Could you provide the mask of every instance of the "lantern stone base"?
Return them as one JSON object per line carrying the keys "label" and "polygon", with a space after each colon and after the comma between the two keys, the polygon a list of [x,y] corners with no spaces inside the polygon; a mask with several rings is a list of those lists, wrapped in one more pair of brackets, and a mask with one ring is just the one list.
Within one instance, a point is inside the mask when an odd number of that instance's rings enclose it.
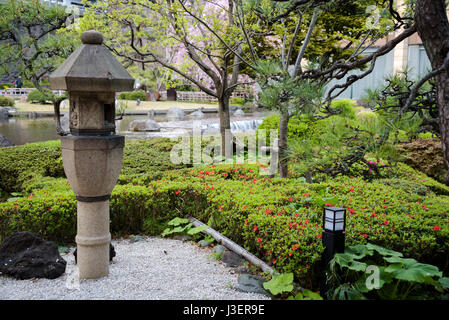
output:
{"label": "lantern stone base", "polygon": [[120,172],[123,155],[124,136],[68,136],[61,138],[62,158],[65,172],[71,186],[77,197],[77,234],[76,238],[77,248],[77,262],[80,278],[87,279],[101,278],[109,274],[109,249],[111,238],[109,230],[109,196],[117,181]]}
{"label": "lantern stone base", "polygon": [[86,279],[90,279],[103,277],[109,275],[109,260],[111,236],[109,230],[109,200],[98,202],[83,202],[78,200],[77,209],[77,234],[76,238],[77,248],[77,262],[80,278]]}

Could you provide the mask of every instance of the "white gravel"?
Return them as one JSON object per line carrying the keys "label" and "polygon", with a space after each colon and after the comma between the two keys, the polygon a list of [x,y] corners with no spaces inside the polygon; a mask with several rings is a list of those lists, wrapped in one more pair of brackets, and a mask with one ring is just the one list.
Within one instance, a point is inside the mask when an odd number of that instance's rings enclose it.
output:
{"label": "white gravel", "polygon": [[104,278],[92,280],[78,278],[72,248],[70,253],[60,254],[67,262],[66,272],[57,279],[43,279],[17,280],[0,274],[0,300],[59,300],[63,299],[78,300],[100,299],[105,300],[205,300],[265,300],[270,298],[260,294],[239,292],[233,288],[237,285],[238,275],[233,273],[233,269],[227,267],[221,262],[210,257],[212,250],[208,248],[201,248],[193,243],[176,240],[150,237],[145,240],[132,243],[128,240],[112,240],[117,255],[110,265],[110,274]]}

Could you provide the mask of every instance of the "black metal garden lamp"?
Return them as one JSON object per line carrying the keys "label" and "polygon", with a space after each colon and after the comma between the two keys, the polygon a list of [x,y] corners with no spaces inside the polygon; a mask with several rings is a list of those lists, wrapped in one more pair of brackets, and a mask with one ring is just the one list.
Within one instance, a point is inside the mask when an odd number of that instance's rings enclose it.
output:
{"label": "black metal garden lamp", "polygon": [[[324,248],[323,257],[323,270],[326,271],[329,265],[329,263],[333,258],[336,253],[343,253],[345,246],[346,211],[346,208],[334,207],[323,207],[323,224],[322,243]],[[321,291],[322,295],[328,290],[325,277],[324,275],[320,292]]]}

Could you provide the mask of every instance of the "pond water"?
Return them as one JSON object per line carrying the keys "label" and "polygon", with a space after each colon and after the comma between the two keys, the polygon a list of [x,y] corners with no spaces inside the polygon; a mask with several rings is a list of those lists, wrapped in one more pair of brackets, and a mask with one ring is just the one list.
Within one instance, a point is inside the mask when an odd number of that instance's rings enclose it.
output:
{"label": "pond water", "polygon": [[[155,116],[153,119],[158,122],[161,127],[161,132],[133,132],[129,130],[129,124],[134,120],[141,120],[150,119],[147,115],[142,115],[124,116],[122,120],[116,120],[116,130],[118,135],[123,135],[128,139],[146,139],[158,137],[178,137],[191,134],[194,127],[200,127],[203,134],[213,134],[218,133],[219,125],[219,120],[217,114],[205,114],[204,118],[200,120],[187,119],[182,121],[170,121],[164,116]],[[8,119],[0,119],[0,133],[17,146],[25,143],[60,139],[60,137],[56,132],[55,123],[52,117],[46,117],[33,119],[27,118],[12,117]],[[232,131],[242,131],[255,130],[256,128],[269,113],[264,112],[254,112],[254,113],[239,117],[231,117],[231,125]],[[64,131],[69,129],[67,121],[68,117],[68,113],[63,113],[61,120]]]}

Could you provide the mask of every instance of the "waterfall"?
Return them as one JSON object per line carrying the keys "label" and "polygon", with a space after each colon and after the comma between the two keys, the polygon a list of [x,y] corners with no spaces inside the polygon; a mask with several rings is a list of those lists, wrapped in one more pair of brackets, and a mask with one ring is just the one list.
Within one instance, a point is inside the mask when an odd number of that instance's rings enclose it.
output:
{"label": "waterfall", "polygon": [[[234,121],[230,123],[231,132],[232,131],[245,131],[256,130],[259,125],[264,121],[260,119],[256,119],[258,120],[250,120]],[[217,123],[211,123],[213,124],[208,124],[202,125],[202,129],[219,129],[221,124]]]}

